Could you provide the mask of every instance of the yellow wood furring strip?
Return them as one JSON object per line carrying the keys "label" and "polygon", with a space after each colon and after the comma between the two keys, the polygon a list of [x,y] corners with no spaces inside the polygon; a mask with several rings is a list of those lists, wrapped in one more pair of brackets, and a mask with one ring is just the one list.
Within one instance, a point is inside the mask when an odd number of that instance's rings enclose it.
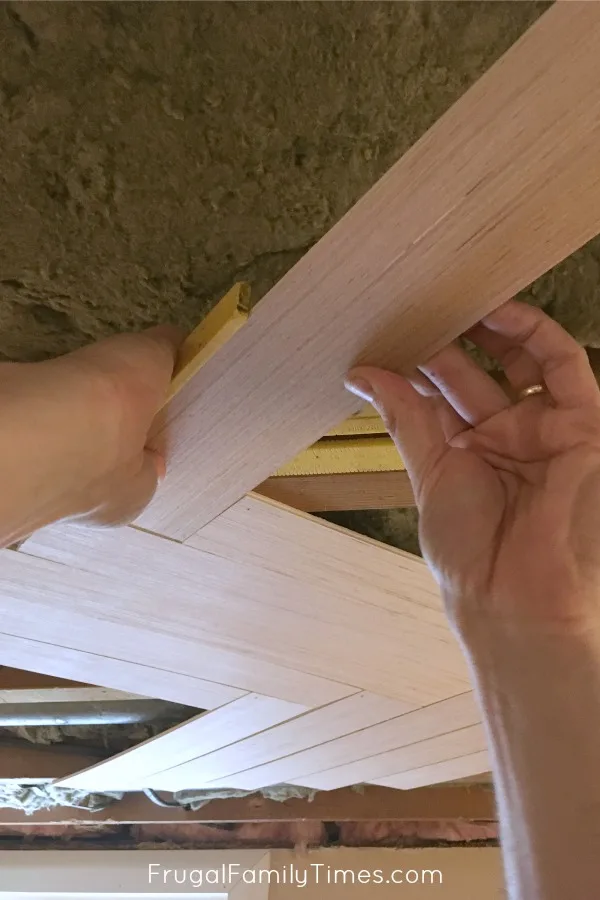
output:
{"label": "yellow wood furring strip", "polygon": [[188,336],[181,346],[170,386],[164,401],[163,407],[193,378],[204,364],[247,322],[250,310],[250,286],[243,281],[235,284]]}
{"label": "yellow wood furring strip", "polygon": [[360,437],[342,437],[322,439],[301,453],[277,471],[274,477],[309,475],[322,475],[348,473],[404,471],[404,465],[392,440],[387,436],[362,436]]}

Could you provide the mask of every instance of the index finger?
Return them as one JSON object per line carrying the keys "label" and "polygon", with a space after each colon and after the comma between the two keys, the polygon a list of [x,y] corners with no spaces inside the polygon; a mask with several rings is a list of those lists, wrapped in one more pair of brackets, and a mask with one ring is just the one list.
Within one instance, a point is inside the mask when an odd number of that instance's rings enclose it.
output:
{"label": "index finger", "polygon": [[539,309],[521,302],[511,300],[483,319],[484,327],[510,339],[520,346],[540,365],[547,391],[558,406],[573,408],[600,404],[600,391],[585,351],[560,325]]}

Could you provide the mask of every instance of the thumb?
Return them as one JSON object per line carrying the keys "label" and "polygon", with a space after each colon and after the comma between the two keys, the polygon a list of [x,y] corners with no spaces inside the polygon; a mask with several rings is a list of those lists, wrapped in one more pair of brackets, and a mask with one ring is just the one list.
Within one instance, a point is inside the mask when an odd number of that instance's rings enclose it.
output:
{"label": "thumb", "polygon": [[405,377],[389,371],[369,366],[361,366],[350,370],[344,385],[349,391],[372,404],[381,417],[400,454],[405,465],[417,497],[421,490],[423,479],[447,449],[444,433],[432,400],[420,394]]}

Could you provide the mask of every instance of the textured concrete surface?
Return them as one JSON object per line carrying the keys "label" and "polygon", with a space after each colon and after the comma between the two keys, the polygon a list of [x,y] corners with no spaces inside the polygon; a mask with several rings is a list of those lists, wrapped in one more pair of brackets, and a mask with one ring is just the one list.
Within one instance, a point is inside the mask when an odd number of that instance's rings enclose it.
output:
{"label": "textured concrete surface", "polygon": [[[0,3],[0,359],[40,359],[113,332],[170,320],[191,328],[235,278],[249,278],[259,298],[549,5],[533,2],[373,2]],[[594,241],[532,287],[525,295],[548,309],[585,344],[600,346],[600,243]],[[396,514],[351,519],[354,526],[414,549],[414,519]]]}

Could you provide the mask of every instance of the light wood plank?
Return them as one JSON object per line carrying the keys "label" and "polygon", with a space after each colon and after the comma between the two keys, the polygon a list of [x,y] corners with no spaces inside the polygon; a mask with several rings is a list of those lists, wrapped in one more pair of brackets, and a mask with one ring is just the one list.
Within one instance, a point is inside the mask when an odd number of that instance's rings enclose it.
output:
{"label": "light wood plank", "polygon": [[307,512],[317,511],[321,512],[362,509],[381,509],[411,507],[415,506],[415,498],[407,471],[391,472],[347,473],[322,476],[269,477],[256,488],[257,494]]}
{"label": "light wood plank", "polygon": [[[264,694],[316,707],[363,689],[405,701],[414,708],[463,691],[469,686],[468,673],[461,652],[448,627],[434,584],[421,560],[268,501],[253,499],[269,508],[261,522],[256,514],[255,535],[244,510],[232,548],[222,546],[216,536],[204,551],[130,528],[115,533],[56,526],[41,532],[26,542],[20,550],[59,562],[68,571],[80,569],[105,580],[108,573],[119,588],[93,609],[105,619],[111,616],[134,632],[152,633],[166,659],[165,640],[199,642],[204,649],[194,654],[194,674],[214,678]],[[147,659],[149,646],[147,637],[138,651]],[[52,606],[53,617],[64,603]],[[79,612],[90,605],[78,603]]]}
{"label": "light wood plank", "polygon": [[407,790],[483,774],[489,772],[492,767],[487,749],[468,755],[425,766],[399,774],[375,780],[376,784],[396,789]]}
{"label": "light wood plank", "polygon": [[225,786],[251,790],[278,783],[293,782],[303,783],[302,779],[329,769],[366,760],[384,751],[393,750],[479,723],[481,716],[473,695],[469,692],[381,723],[302,752],[297,752],[285,758],[210,782],[212,786]]}
{"label": "light wood plank", "polygon": [[363,692],[356,695],[307,713],[293,721],[282,724],[213,753],[202,756],[198,753],[195,758],[184,764],[156,774],[149,786],[166,790],[179,790],[207,784],[212,781],[326,742],[397,716],[407,711],[407,705],[399,701]]}
{"label": "light wood plank", "polygon": [[[50,630],[45,636],[40,630],[40,639],[0,632],[0,658],[14,666],[25,665],[36,666],[41,673],[62,677],[100,682],[117,690],[127,691],[142,688],[147,696],[189,705],[196,708],[211,709],[232,701],[245,695],[245,690],[220,684],[175,671],[167,667],[175,664],[173,660],[164,668],[158,667],[156,659],[147,663],[131,661],[124,652],[123,658],[116,658],[109,641],[96,647],[94,652],[64,646],[69,630],[61,636],[58,631],[53,634]],[[18,626],[14,631],[31,631],[26,623]],[[53,638],[54,644],[47,639]],[[3,560],[0,554],[0,565]]]}
{"label": "light wood plank", "polygon": [[[138,532],[144,552],[133,567],[123,532],[71,529],[71,539],[58,541],[74,557],[72,567],[10,551],[0,552],[0,627],[3,634],[35,639],[54,646],[55,655],[60,656],[62,647],[139,663],[200,678],[210,675],[223,682],[306,705],[317,705],[328,690],[334,700],[353,692],[350,688],[248,654],[250,643],[237,640],[238,628],[245,625],[222,613],[223,592],[213,585],[211,589],[202,578],[202,559],[192,572],[196,580],[183,585],[183,572],[161,569],[159,547],[166,543],[165,561],[170,559],[169,547],[194,555],[195,551]],[[113,578],[75,568],[86,547],[96,562],[113,570]],[[283,661],[286,653],[282,634],[278,649],[270,655]],[[210,628],[210,619],[221,619],[222,627]],[[123,578],[116,579],[121,565]],[[103,559],[101,549],[108,551]]]}
{"label": "light wood plank", "polygon": [[153,774],[160,771],[167,764],[178,765],[203,754],[210,753],[281,722],[299,715],[307,710],[304,706],[254,694],[250,694],[218,710],[202,714],[157,736],[83,771],[74,773],[58,782],[58,786],[93,791],[132,790],[151,786]]}
{"label": "light wood plank", "polygon": [[170,462],[168,475],[140,522],[147,529],[179,539],[187,538],[361,406],[343,388],[343,376],[357,360],[404,370],[427,358],[486,313],[516,293],[600,231],[600,6],[595,3],[557,3],[496,63],[260,302],[249,321],[174,399],[156,425],[153,445],[164,450],[167,432]]}
{"label": "light wood plank", "polygon": [[447,624],[439,589],[425,562],[420,557],[385,545],[378,541],[250,493],[190,538],[185,544],[227,561],[233,558],[264,570],[281,573],[306,585],[323,588],[359,602],[367,602],[371,608],[381,607],[394,612],[401,610],[411,617],[421,617],[429,623],[439,625],[445,633],[447,643],[456,646]]}
{"label": "light wood plank", "polygon": [[331,790],[362,782],[370,782],[392,774],[397,774],[427,765],[431,765],[478,752],[486,749],[486,737],[483,725],[477,724],[390,751],[316,774],[292,780],[290,783],[320,790]]}

